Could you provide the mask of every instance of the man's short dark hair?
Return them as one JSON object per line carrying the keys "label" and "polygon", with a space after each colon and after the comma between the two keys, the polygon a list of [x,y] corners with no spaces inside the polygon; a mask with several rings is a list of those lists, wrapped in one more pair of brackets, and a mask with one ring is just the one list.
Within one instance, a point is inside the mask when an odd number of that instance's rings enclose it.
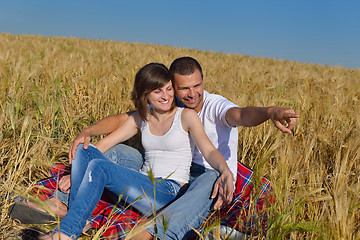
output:
{"label": "man's short dark hair", "polygon": [[169,69],[170,75],[172,80],[174,80],[174,76],[176,73],[181,75],[185,75],[187,76],[193,74],[197,68],[199,70],[201,74],[201,78],[203,78],[203,74],[202,69],[198,61],[191,57],[182,57],[175,60],[174,60]]}

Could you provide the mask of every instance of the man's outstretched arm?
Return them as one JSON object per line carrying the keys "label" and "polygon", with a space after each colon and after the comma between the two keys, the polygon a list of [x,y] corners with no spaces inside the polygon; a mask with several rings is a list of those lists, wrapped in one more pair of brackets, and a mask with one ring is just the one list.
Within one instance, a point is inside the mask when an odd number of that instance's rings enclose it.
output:
{"label": "man's outstretched arm", "polygon": [[270,119],[271,119],[277,128],[282,132],[292,134],[291,130],[296,123],[296,119],[300,117],[300,115],[296,114],[294,110],[290,108],[283,108],[274,106],[268,107],[259,107],[247,106],[249,107],[240,108],[236,107],[229,109],[226,113],[225,117],[228,123],[232,126],[238,126],[251,127],[256,126]]}
{"label": "man's outstretched arm", "polygon": [[112,132],[124,123],[129,116],[134,112],[132,111],[129,112],[120,114],[106,117],[87,128],[82,131],[72,142],[70,146],[69,153],[69,163],[71,164],[73,158],[74,160],[76,150],[79,144],[83,143],[84,145],[84,149],[88,149],[87,148],[90,142],[92,136],[96,136],[101,135],[108,134]]}

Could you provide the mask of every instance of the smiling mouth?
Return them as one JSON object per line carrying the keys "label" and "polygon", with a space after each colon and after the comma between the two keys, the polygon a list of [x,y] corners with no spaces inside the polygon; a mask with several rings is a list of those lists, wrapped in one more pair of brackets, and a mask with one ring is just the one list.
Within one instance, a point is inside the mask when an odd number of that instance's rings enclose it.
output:
{"label": "smiling mouth", "polygon": [[186,102],[191,103],[195,103],[197,100],[197,98],[192,99],[186,100]]}

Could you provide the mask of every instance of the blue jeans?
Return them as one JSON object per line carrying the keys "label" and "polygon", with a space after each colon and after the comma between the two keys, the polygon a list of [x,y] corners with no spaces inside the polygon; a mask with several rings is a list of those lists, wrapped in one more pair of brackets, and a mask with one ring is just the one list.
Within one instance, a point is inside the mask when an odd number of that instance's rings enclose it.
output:
{"label": "blue jeans", "polygon": [[[215,202],[213,199],[210,199],[214,184],[219,175],[218,171],[205,168],[197,164],[193,164],[190,171],[191,175],[189,188],[181,197],[177,199],[164,209],[163,213],[157,218],[157,237],[160,239],[187,239],[193,233],[192,228],[196,228],[200,226],[204,219],[208,217]],[[130,147],[115,146],[111,150],[111,154],[114,158],[110,159],[115,162],[115,158],[122,159],[126,159],[126,163],[133,168],[138,165],[137,163],[142,161],[136,156],[140,155],[139,151]],[[163,224],[162,215],[168,224],[165,233]],[[147,229],[153,236],[156,234],[153,226]],[[123,160],[116,162],[119,164],[123,164]]]}
{"label": "blue jeans", "polygon": [[86,222],[91,216],[93,210],[100,199],[102,193],[105,188],[118,196],[122,195],[122,199],[126,199],[126,202],[138,210],[146,216],[152,215],[153,211],[157,211],[161,209],[176,198],[182,186],[177,181],[169,180],[155,179],[163,181],[156,181],[154,185],[148,176],[134,170],[116,164],[107,159],[97,148],[90,146],[86,151],[80,144],[76,152],[76,156],[72,163],[71,179],[72,183],[69,201],[69,209],[67,214],[61,222],[59,228],[61,232],[70,237],[79,237]]}
{"label": "blue jeans", "polygon": [[[190,185],[187,191],[178,199],[165,208],[163,212],[157,216],[157,239],[186,239],[193,234],[192,228],[198,228],[207,216],[208,217],[215,202],[215,200],[210,198],[213,188],[214,183],[219,176],[219,172],[217,171],[205,168],[197,164],[193,164],[191,168],[191,176]],[[155,236],[154,226],[147,228],[148,232]],[[164,232],[163,219],[168,223],[167,224],[167,228]]]}
{"label": "blue jeans", "polygon": [[[143,164],[143,154],[136,149],[126,145],[122,144],[118,144],[106,151],[104,154],[107,158],[118,165],[133,169],[137,171],[140,170]],[[69,194],[67,193],[63,193],[62,191],[58,190],[51,196],[57,198],[63,203],[67,206],[69,206]],[[80,145],[83,146],[83,144]]]}

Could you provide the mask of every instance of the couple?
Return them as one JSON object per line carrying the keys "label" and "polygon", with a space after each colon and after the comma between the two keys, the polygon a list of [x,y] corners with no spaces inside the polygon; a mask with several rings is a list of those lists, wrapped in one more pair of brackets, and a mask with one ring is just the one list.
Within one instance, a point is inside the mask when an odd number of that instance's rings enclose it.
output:
{"label": "couple", "polygon": [[[139,70],[136,74],[132,99],[136,107],[137,111],[130,115],[122,125],[97,143],[95,148],[92,144],[85,150],[80,146],[72,162],[71,181],[71,188],[68,211],[58,227],[51,233],[42,237],[41,239],[75,239],[79,237],[101,196],[104,188],[118,196],[123,194],[122,198],[147,217],[155,211],[160,210],[181,194],[184,185],[188,183],[190,176],[190,168],[192,160],[192,139],[203,154],[212,167],[220,172],[219,181],[224,192],[223,194],[227,202],[231,201],[233,190],[233,175],[224,158],[207,137],[199,118],[194,110],[182,108],[175,106],[173,87],[168,70],[163,64],[150,63]],[[142,134],[142,143],[145,150],[145,162],[139,172],[116,164],[107,159],[102,153],[115,145],[128,139],[135,135],[140,130]],[[147,230],[134,237],[140,239],[148,238],[152,236]],[[153,175],[156,181],[155,186],[149,175]]]}
{"label": "couple", "polygon": [[[208,142],[207,138],[198,133],[203,131],[201,127],[197,125],[193,130],[191,126],[200,124],[194,112],[172,106],[167,110],[163,108],[170,101],[169,97],[173,92],[170,81],[157,86],[148,93],[144,103],[148,102],[152,104],[152,109],[145,108],[145,112],[141,113],[141,105],[136,105],[138,111],[131,115],[125,114],[107,117],[94,125],[86,129],[74,140],[70,149],[69,158],[75,158],[73,165],[85,151],[82,146],[78,148],[79,143],[84,143],[84,148],[87,148],[91,136],[112,133],[108,137],[98,143],[97,147],[103,151],[117,142],[133,135],[139,129],[148,126],[147,137],[158,137],[174,130],[170,127],[178,124],[180,132],[190,132],[198,146],[191,152],[192,160],[190,182],[188,190],[178,199],[166,207],[159,219],[164,218],[168,224],[165,234],[161,219],[157,223],[157,238],[180,239],[186,238],[193,228],[198,227],[209,214],[212,208],[218,209],[222,206],[227,204],[231,201],[232,179],[236,175],[238,134],[236,126],[256,126],[270,119],[283,132],[290,133],[298,117],[292,109],[273,107],[250,107],[240,108],[228,100],[218,95],[210,94],[203,90],[203,75],[200,65],[194,58],[184,57],[175,60],[170,67],[170,77],[179,101],[177,105],[192,109],[197,113],[208,137],[223,156],[219,155],[217,151],[210,151],[216,154],[215,165],[212,156],[207,153],[208,148],[213,149]],[[162,189],[161,190],[166,197],[163,203],[156,203],[156,208],[159,209],[175,198],[177,193],[188,180],[186,176],[189,166],[185,157],[181,157],[181,163],[173,159],[147,158],[141,171],[147,171],[153,160],[162,162],[157,167],[151,166],[156,177],[157,171],[166,179],[166,189],[170,189],[172,196]],[[99,165],[104,161],[96,148],[90,147],[86,151],[95,151],[97,160],[86,169],[84,184],[94,180],[94,175],[90,167]],[[60,232],[66,221],[72,226],[76,223],[71,218],[78,209],[72,206],[72,201],[76,202],[77,195],[73,201],[70,197],[70,207],[68,214],[60,225]],[[130,165],[142,160],[141,155],[129,154]],[[108,151],[108,156],[116,156],[118,150],[126,146],[118,145]],[[72,179],[71,192],[80,191],[82,185]],[[150,227],[143,234],[150,239],[155,231]],[[122,125],[136,128],[123,127],[128,135],[118,135],[120,130],[116,130]],[[80,230],[89,216],[81,216]],[[159,99],[151,98],[157,94],[164,94]],[[210,164],[222,173],[218,179],[219,173],[211,168]],[[163,143],[159,144],[154,142],[154,147],[161,147]],[[224,160],[221,156],[225,158],[228,168],[223,164]],[[164,124],[159,124],[159,120],[166,120]],[[211,160],[209,165],[204,159]],[[146,151],[147,143],[143,142]],[[76,185],[81,185],[78,191]],[[133,95],[134,100],[139,96]],[[150,213],[145,209],[144,214]],[[156,197],[156,201],[163,200]],[[229,177],[229,168],[232,173]],[[287,126],[282,125],[287,121]],[[179,179],[177,174],[182,175]],[[72,233],[66,232],[67,236]],[[136,152],[135,148],[130,150]],[[150,114],[146,115],[148,110]]]}

